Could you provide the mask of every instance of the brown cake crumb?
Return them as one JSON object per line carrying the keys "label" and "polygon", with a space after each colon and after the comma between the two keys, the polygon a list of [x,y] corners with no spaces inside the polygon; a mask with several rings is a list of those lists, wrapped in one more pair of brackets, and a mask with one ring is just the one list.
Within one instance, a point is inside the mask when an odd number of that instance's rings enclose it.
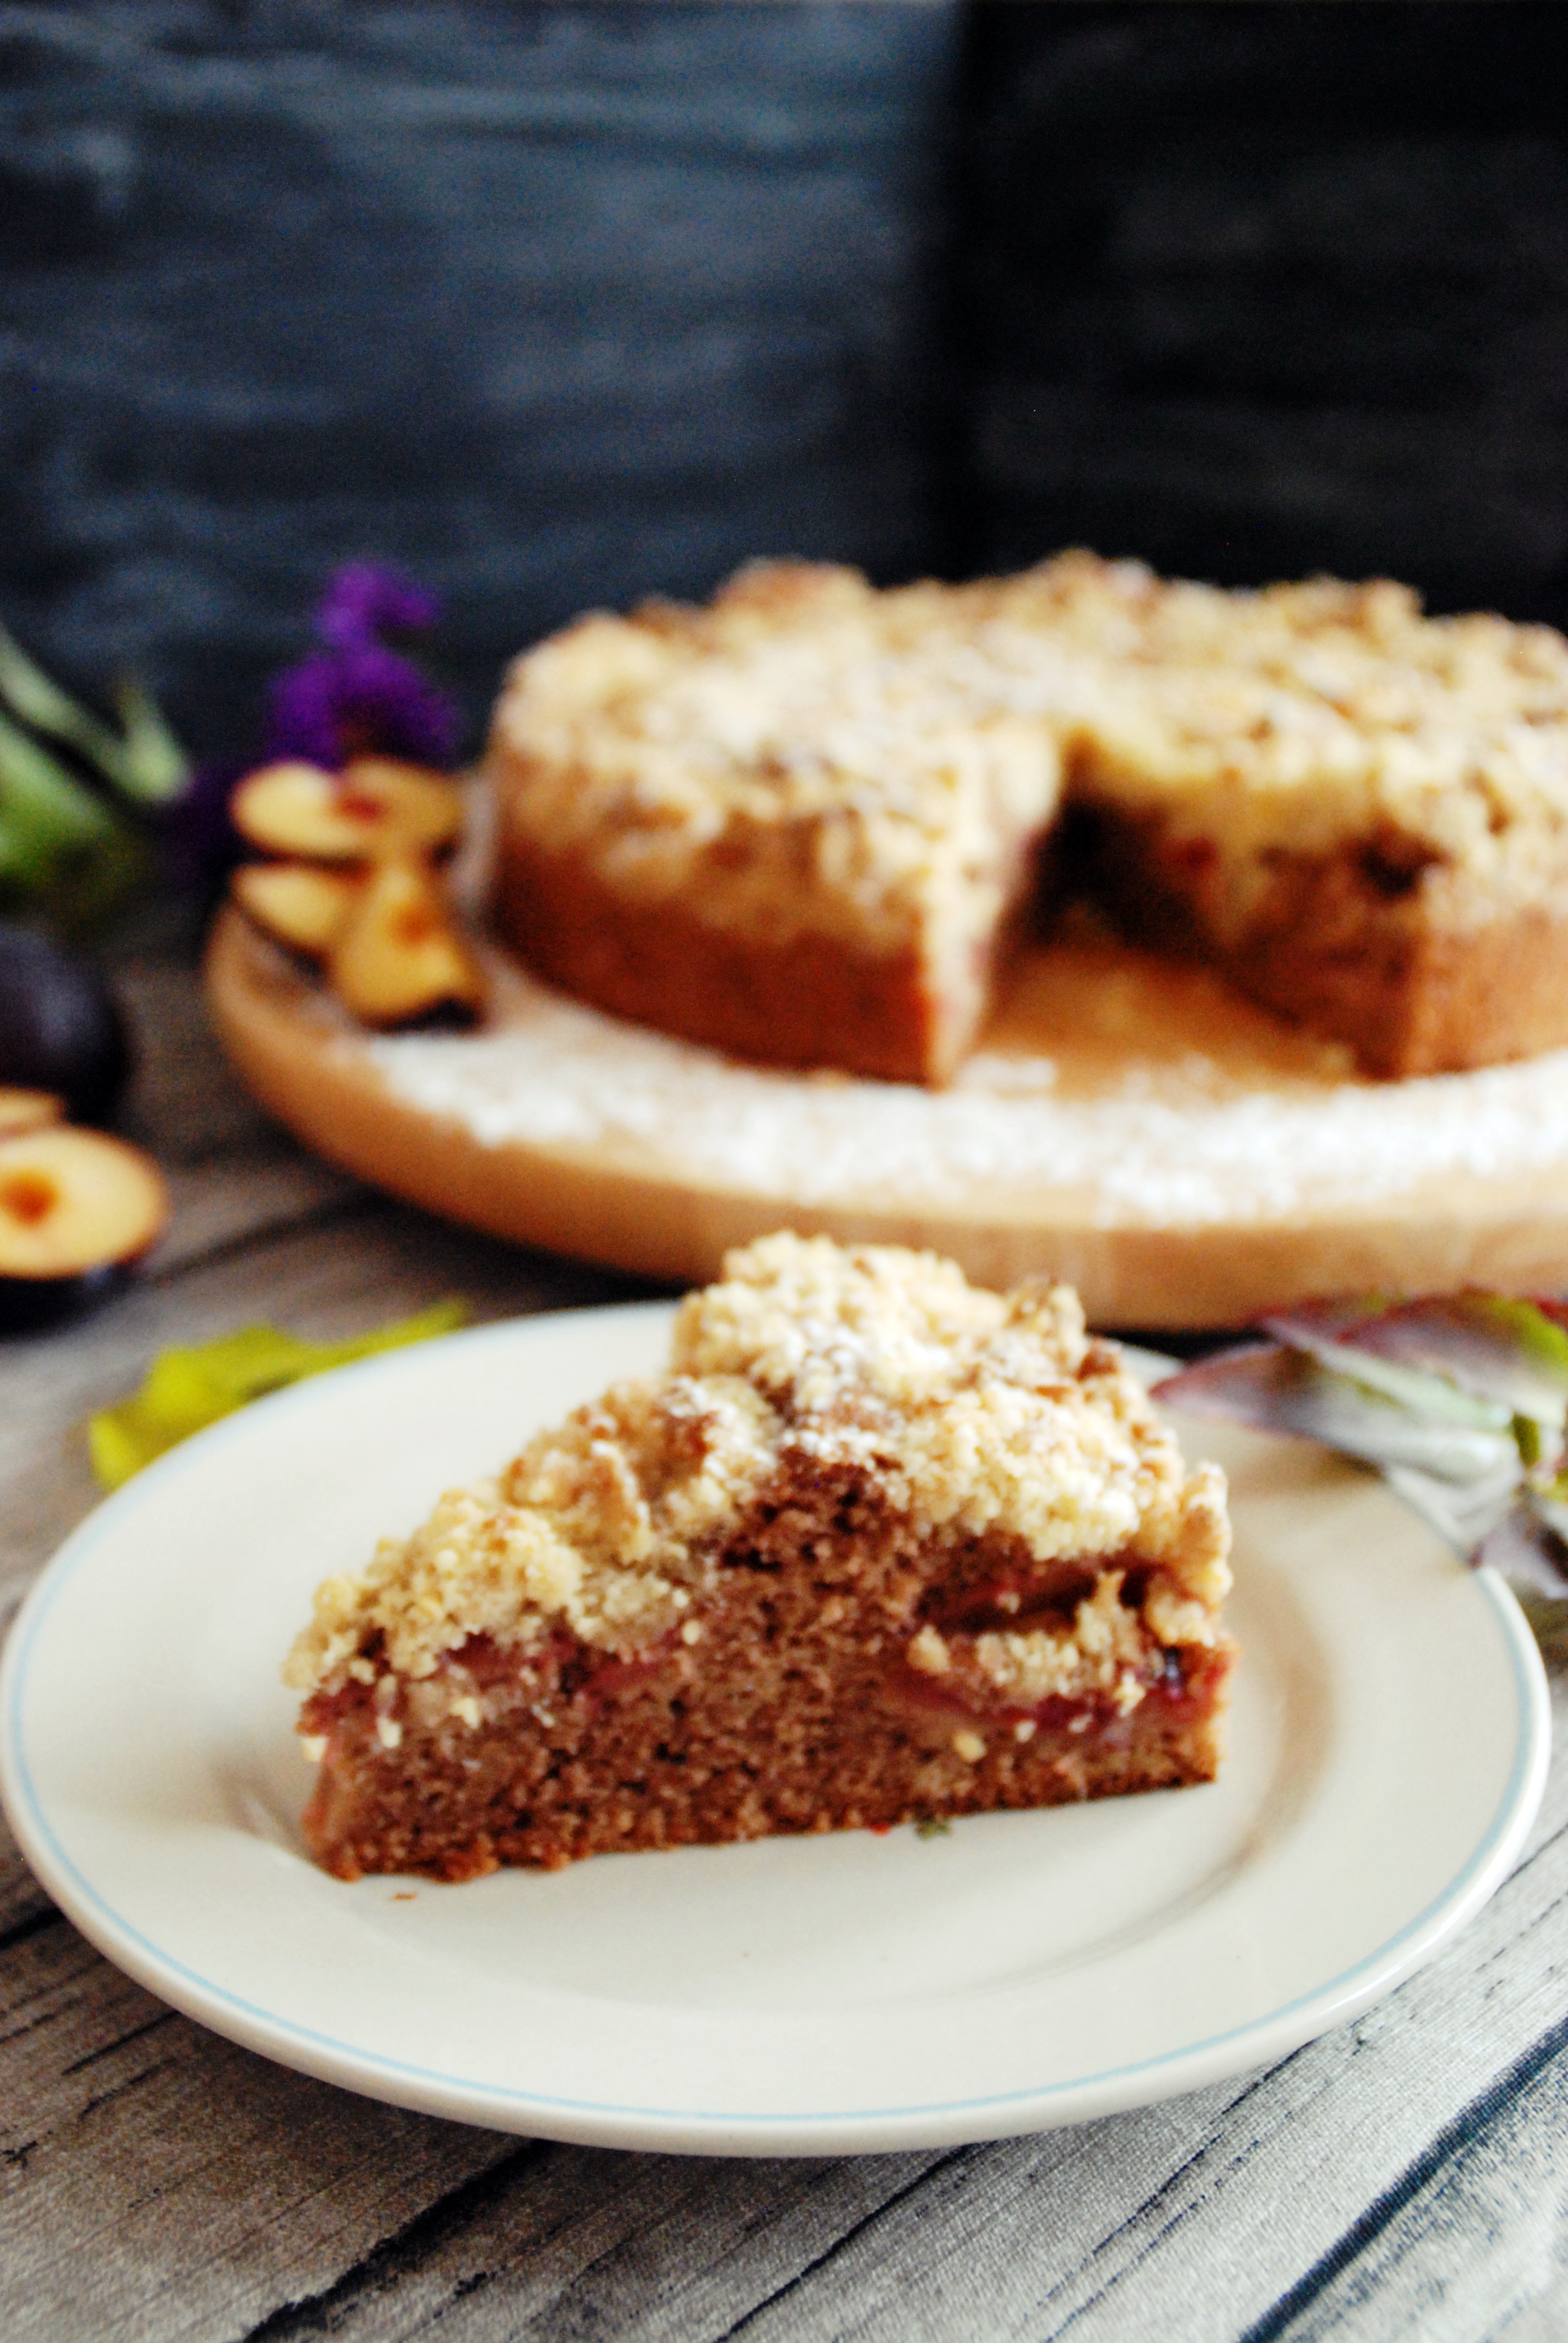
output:
{"label": "brown cake crumb", "polygon": [[1029,1805],[1211,1776],[1221,1755],[1225,1687],[1234,1654],[1219,1617],[1229,1578],[1223,1480],[1213,1466],[1186,1473],[1171,1436],[1111,1345],[1089,1338],[1071,1292],[1034,1282],[1003,1297],[974,1287],[938,1257],[781,1234],[729,1256],[724,1280],[682,1303],[664,1377],[621,1384],[533,1440],[495,1482],[447,1493],[411,1539],[384,1542],[366,1573],[327,1581],[285,1670],[322,1770],[306,1822],[314,1852],[340,1875],[411,1868],[458,1878],[512,1861],[554,1865],[595,1851],[892,1822],[998,1805]]}

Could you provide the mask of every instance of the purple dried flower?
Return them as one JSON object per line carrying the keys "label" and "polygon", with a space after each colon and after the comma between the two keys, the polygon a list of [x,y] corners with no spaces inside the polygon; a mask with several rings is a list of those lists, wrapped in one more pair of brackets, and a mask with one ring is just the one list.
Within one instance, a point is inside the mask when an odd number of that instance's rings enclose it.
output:
{"label": "purple dried flower", "polygon": [[314,655],[276,676],[268,691],[267,759],[298,757],[335,770],[359,754],[382,754],[445,769],[455,759],[459,723],[457,709],[411,661],[377,643]]}
{"label": "purple dried flower", "polygon": [[346,564],[332,576],[316,618],[317,631],[323,641],[337,649],[347,651],[373,647],[386,631],[414,632],[430,628],[440,618],[440,605],[434,596],[393,570],[369,562]]}
{"label": "purple dried flower", "polygon": [[379,753],[440,767],[453,762],[458,734],[458,710],[415,664],[377,639],[382,629],[417,630],[434,624],[440,613],[436,598],[397,573],[371,563],[353,563],[335,572],[317,615],[317,631],[330,648],[279,673],[269,689],[268,757],[300,757],[335,770],[357,755]]}

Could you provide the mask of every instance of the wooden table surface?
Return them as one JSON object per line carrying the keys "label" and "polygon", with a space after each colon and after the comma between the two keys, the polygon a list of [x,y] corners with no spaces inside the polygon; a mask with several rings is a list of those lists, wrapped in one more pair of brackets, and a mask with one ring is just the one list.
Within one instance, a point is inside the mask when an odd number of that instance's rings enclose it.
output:
{"label": "wooden table surface", "polygon": [[[1527,1855],[1495,1900],[1444,1956],[1362,2019],[1261,2072],[1195,2096],[1068,2131],[949,2152],[766,2162],[648,2157],[517,2139],[378,2106],[267,2064],[167,2009],[100,1958],[50,1905],[5,1837],[0,1854],[0,2338],[161,2343],[178,2338],[549,2338],[549,2343],[990,2343],[990,2338],[1346,2338],[1542,2343],[1568,2335],[1568,1760],[1558,1760]],[[0,1598],[7,1609],[95,1497],[79,1427],[88,1411],[125,1393],[154,1351],[268,1316],[310,1334],[348,1333],[457,1290],[485,1317],[595,1302],[639,1290],[602,1274],[465,1235],[368,1193],[305,1156],[246,1102],[216,1058],[189,965],[153,954],[124,968],[146,1053],[128,1127],[165,1161],[177,1198],[176,1224],[146,1280],[100,1314],[66,1331],[0,1344]]]}

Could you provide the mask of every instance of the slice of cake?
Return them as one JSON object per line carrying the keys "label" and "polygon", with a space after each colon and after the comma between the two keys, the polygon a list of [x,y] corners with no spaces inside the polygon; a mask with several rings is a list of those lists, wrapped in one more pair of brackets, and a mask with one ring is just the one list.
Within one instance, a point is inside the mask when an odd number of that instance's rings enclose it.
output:
{"label": "slice of cake", "polygon": [[501,930],[542,974],[607,1009],[750,1057],[934,1082],[948,1081],[974,1039],[1008,936],[1045,897],[1087,889],[1136,936],[1201,954],[1254,998],[1352,1046],[1368,1071],[1398,1076],[1485,1064],[1568,1043],[1568,644],[1552,630],[1483,616],[1429,619],[1405,588],[1321,581],[1245,593],[1159,580],[1140,565],[1070,553],[1015,578],[874,592],[855,572],[768,564],[743,572],[709,607],[588,618],[518,662],[497,711],[489,762],[504,811],[496,907]]}
{"label": "slice of cake", "polygon": [[312,1853],[338,1876],[408,1870],[459,1880],[512,1863],[554,1867],[594,1853],[898,1823],[1002,1807],[1029,1807],[1211,1779],[1220,1762],[1233,1647],[1221,1623],[1230,1534],[1218,1468],[1185,1472],[1175,1442],[1111,1345],[1088,1337],[1072,1292],[1035,1282],[999,1297],[935,1256],[780,1234],[729,1256],[724,1280],[682,1303],[665,1375],[618,1386],[531,1442],[492,1483],[449,1491],[411,1539],[385,1543],[362,1575],[327,1580],[286,1669],[319,1772],[304,1825]]}

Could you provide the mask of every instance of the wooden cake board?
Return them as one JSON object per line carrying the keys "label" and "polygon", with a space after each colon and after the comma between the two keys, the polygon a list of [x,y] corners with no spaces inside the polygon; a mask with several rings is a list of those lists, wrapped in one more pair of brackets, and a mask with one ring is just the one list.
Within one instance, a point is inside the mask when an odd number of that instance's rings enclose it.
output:
{"label": "wooden cake board", "polygon": [[[1452,1290],[1469,1282],[1524,1292],[1568,1287],[1568,1058],[1418,1085],[1361,1083],[1341,1053],[1242,1001],[1206,971],[1166,961],[1088,931],[1027,949],[1012,970],[974,1067],[941,1099],[892,1086],[746,1069],[568,1003],[492,953],[493,1011],[477,1040],[519,1035],[518,1133],[431,1097],[475,1045],[457,1035],[386,1044],[353,1027],[310,974],[228,908],[216,924],[206,970],[210,1004],[225,1048],[255,1096],[312,1149],[367,1181],[427,1209],[502,1236],[665,1281],[699,1283],[717,1274],[725,1249],[782,1225],[855,1242],[930,1247],[957,1259],[971,1278],[1000,1288],[1042,1272],[1076,1284],[1093,1324],[1134,1331],[1225,1329],[1311,1295]],[[835,1192],[796,1142],[775,1177],[759,1148],[692,1141],[690,1131],[768,1132],[784,1131],[795,1100],[801,1118],[828,1114],[835,1161],[851,1166]],[[594,1067],[603,1046],[604,1130],[554,1137],[539,1110],[575,1048]],[[1078,1115],[1111,1160],[1096,1173],[1052,1177],[1050,1131],[1075,1141]],[[618,1128],[617,1100],[647,1058],[653,1107]],[[554,1072],[529,1073],[528,1033],[553,1020]],[[1455,1147],[1453,1130],[1501,1114],[1494,1145]],[[1136,1134],[1122,1162],[1102,1102],[1110,1097]],[[1196,1209],[1183,1184],[1182,1148],[1203,1152]],[[1532,1101],[1563,1099],[1561,1146]],[[924,1115],[933,1137],[929,1193],[918,1164]],[[882,1158],[900,1118],[903,1170],[891,1177]],[[1239,1172],[1211,1144],[1221,1116]],[[866,1130],[863,1176],[855,1171],[857,1116]],[[964,1172],[970,1121],[983,1142]],[[1358,1171],[1356,1144],[1371,1146],[1377,1161]],[[1017,1169],[1007,1133],[1019,1114]],[[659,1083],[674,1081],[661,1121]]]}

